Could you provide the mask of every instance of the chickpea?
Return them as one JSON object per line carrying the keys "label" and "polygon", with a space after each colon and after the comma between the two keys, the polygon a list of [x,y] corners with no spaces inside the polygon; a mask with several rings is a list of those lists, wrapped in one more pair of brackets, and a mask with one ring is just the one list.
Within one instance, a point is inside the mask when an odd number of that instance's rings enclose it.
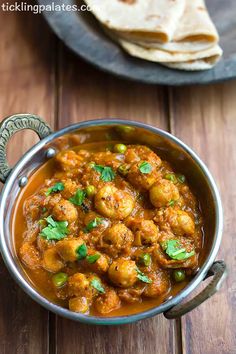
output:
{"label": "chickpea", "polygon": [[56,249],[57,248],[53,247],[46,250],[43,255],[43,264],[42,262],[44,269],[45,269],[50,272],[54,272],[55,273],[61,270],[64,266],[64,264],[62,260],[58,254]]}
{"label": "chickpea", "polygon": [[93,211],[89,211],[89,212],[85,214],[84,219],[84,224],[85,226],[95,219],[101,217],[101,216]]}
{"label": "chickpea", "polygon": [[154,184],[150,189],[149,194],[151,202],[155,207],[163,207],[168,205],[171,201],[175,201],[179,199],[179,193],[178,189],[171,181],[162,179]]}
{"label": "chickpea", "polygon": [[170,283],[168,275],[166,272],[160,270],[160,271],[154,273],[154,272],[148,275],[148,276],[152,281],[152,283],[147,284],[146,289],[145,287],[144,294],[145,296],[154,298],[164,294],[167,293],[170,287]]}
{"label": "chickpea", "polygon": [[87,299],[91,299],[93,294],[93,291],[90,285],[90,282],[88,278],[84,274],[80,273],[75,273],[75,274],[69,277],[68,280],[68,290],[69,296],[73,297],[73,296],[77,297],[78,296],[86,297]]}
{"label": "chickpea", "polygon": [[167,256],[161,245],[165,244],[168,240],[175,240],[177,239],[182,249],[182,247],[187,251],[185,252],[190,252],[192,251],[194,247],[192,239],[181,236],[176,237],[173,233],[169,232],[161,232],[160,234],[159,241],[158,239],[159,244],[154,247],[152,254],[154,261],[158,263],[162,268],[172,269],[173,268],[195,268],[197,265],[198,257],[196,253],[193,256],[186,259],[180,260],[171,259],[171,258]]}
{"label": "chickpea", "polygon": [[135,262],[133,261],[120,258],[114,261],[113,262],[109,268],[108,273],[108,275],[111,281],[117,286],[124,288],[131,287],[136,282],[137,278],[137,268]]}
{"label": "chickpea", "polygon": [[141,145],[136,145],[138,146],[129,146],[126,152],[125,157],[125,162],[129,163],[133,163],[135,161],[139,161],[143,160],[147,161],[152,164],[155,168],[159,168],[160,167],[162,162],[158,155],[155,153],[149,148],[145,146]]}
{"label": "chickpea", "polygon": [[98,211],[100,213],[104,216],[112,219],[116,219],[121,220],[127,217],[132,211],[134,207],[134,198],[127,192],[119,189],[111,185],[106,185],[98,191],[95,197],[95,207]]}
{"label": "chickpea", "polygon": [[61,192],[62,197],[66,199],[68,199],[72,197],[76,192],[79,187],[77,183],[74,181],[70,179],[68,179],[63,182],[64,184],[64,190],[62,191]]}
{"label": "chickpea", "polygon": [[149,244],[153,244],[157,242],[158,238],[158,229],[157,227],[152,220],[144,220],[140,222],[139,222],[137,226],[135,228],[135,245],[139,246]]}
{"label": "chickpea", "polygon": [[31,269],[35,269],[40,267],[40,255],[36,247],[30,243],[29,242],[25,242],[21,247],[19,253],[20,253],[20,257],[22,261],[25,265]]}
{"label": "chickpea", "polygon": [[134,240],[134,237],[131,231],[122,223],[118,224],[116,224],[109,228],[104,235],[102,240],[106,247],[110,248],[111,253],[115,253],[113,254],[116,255],[121,251],[126,249],[127,248],[129,250]]}
{"label": "chickpea", "polygon": [[86,313],[89,309],[89,305],[88,301],[86,297],[76,297],[69,299],[69,309],[72,311],[82,313]]}
{"label": "chickpea", "polygon": [[96,299],[95,303],[95,307],[98,312],[102,314],[106,314],[114,310],[119,308],[121,304],[119,297],[113,289],[108,289],[110,290],[106,290],[105,294],[101,295]]}
{"label": "chickpea", "polygon": [[119,298],[123,301],[128,303],[132,303],[139,302],[142,294],[146,285],[145,283],[140,284],[141,282],[139,283],[133,287],[125,289],[120,289],[118,292]]}
{"label": "chickpea", "polygon": [[191,235],[194,233],[195,229],[195,225],[193,220],[190,215],[186,212],[181,210],[176,210],[178,211],[172,211],[168,219],[169,222],[172,230],[175,233],[173,234],[182,235]]}
{"label": "chickpea", "polygon": [[[90,269],[94,272],[99,273],[106,273],[109,267],[108,261],[108,257],[104,255],[99,252],[95,251],[89,251],[87,258],[86,258],[89,264]],[[92,257],[97,257],[95,256],[100,257],[97,259]]]}
{"label": "chickpea", "polygon": [[59,163],[61,167],[64,171],[69,171],[74,168],[78,168],[82,163],[83,161],[83,157],[78,155],[75,151],[71,150],[60,151],[56,156],[56,159]]}
{"label": "chickpea", "polygon": [[131,185],[132,185],[138,189],[141,190],[148,190],[155,182],[158,177],[159,173],[154,169],[148,174],[144,174],[140,172],[139,168],[139,164],[133,164],[130,168],[128,172],[127,178]]}
{"label": "chickpea", "polygon": [[56,220],[63,221],[67,221],[70,223],[74,222],[78,217],[78,213],[76,208],[73,204],[66,200],[62,199],[54,206],[52,213]]}
{"label": "chickpea", "polygon": [[72,262],[77,260],[76,250],[77,250],[79,246],[83,244],[85,242],[81,239],[65,239],[67,240],[62,240],[58,242],[57,243],[55,247],[56,247],[57,251],[62,258],[63,259],[67,262]]}
{"label": "chickpea", "polygon": [[45,204],[48,208],[52,208],[59,203],[62,198],[60,194],[61,193],[55,193],[57,194],[53,194],[49,196],[45,199]]}

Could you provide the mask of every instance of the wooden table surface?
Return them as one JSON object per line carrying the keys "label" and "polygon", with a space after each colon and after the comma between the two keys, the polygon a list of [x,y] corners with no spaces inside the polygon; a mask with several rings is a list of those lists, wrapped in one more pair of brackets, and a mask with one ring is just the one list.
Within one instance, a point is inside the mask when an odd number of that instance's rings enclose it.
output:
{"label": "wooden table surface", "polygon": [[[98,71],[82,61],[66,49],[50,31],[42,17],[28,13],[0,13],[0,118],[14,113],[27,112],[38,114],[48,121],[54,129],[62,128],[68,124],[99,117],[119,117],[146,122],[171,132],[191,146],[209,166],[219,186],[224,204],[225,216],[224,236],[218,259],[225,259],[229,269],[229,275],[221,291],[201,306],[179,320],[168,321],[162,315],[134,324],[115,327],[101,327],[82,325],[56,316],[48,312],[30,299],[13,281],[1,259],[0,262],[0,354],[43,354],[47,353],[70,354],[96,353],[159,354],[171,353],[216,354],[236,354],[236,348],[236,278],[235,274],[236,260],[236,230],[235,226],[236,204],[236,81],[214,85],[174,88],[151,86],[123,81]],[[9,158],[12,164],[38,139],[32,132],[18,133],[12,140],[9,149]]]}

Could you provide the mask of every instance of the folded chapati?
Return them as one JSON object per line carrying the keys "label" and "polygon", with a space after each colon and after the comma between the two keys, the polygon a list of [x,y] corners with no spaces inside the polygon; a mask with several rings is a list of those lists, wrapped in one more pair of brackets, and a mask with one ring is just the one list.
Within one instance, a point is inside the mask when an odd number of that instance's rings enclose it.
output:
{"label": "folded chapati", "polygon": [[118,36],[126,40],[128,40],[145,47],[152,48],[156,48],[168,51],[186,52],[204,50],[212,46],[213,44],[218,42],[219,37],[216,29],[210,18],[207,10],[205,6],[204,0],[186,0],[185,9],[179,21],[171,39],[169,42],[163,43],[156,41],[151,38],[144,37],[141,32],[138,36],[131,35],[129,32],[121,31],[115,31],[114,33]]}
{"label": "folded chapati", "polygon": [[206,58],[215,57],[219,57],[222,55],[222,51],[220,47],[216,44],[213,46],[205,50],[194,52],[187,52],[183,53],[181,52],[177,52],[165,51],[154,48],[148,48],[142,47],[133,43],[119,39],[118,40],[119,42],[124,49],[130,54],[139,58],[148,60],[150,61],[162,63],[181,62],[189,61]]}
{"label": "folded chapati", "polygon": [[98,20],[106,27],[109,29],[127,33],[135,38],[144,38],[156,40],[163,42],[167,42],[171,40],[178,24],[179,19],[183,14],[185,7],[185,0],[85,0],[90,9]]}
{"label": "folded chapati", "polygon": [[184,70],[204,70],[213,67],[222,55],[222,50],[218,44],[219,36],[205,6],[204,0],[139,0],[86,0],[86,3],[90,6],[93,13],[102,24],[106,32],[126,50],[130,55],[147,60],[160,63],[172,68]]}
{"label": "folded chapati", "polygon": [[187,62],[169,63],[160,63],[163,65],[170,68],[175,69],[189,71],[193,71],[208,70],[212,68],[216,63],[219,59],[219,56],[215,57],[213,57],[201,59],[199,59],[192,61]]}

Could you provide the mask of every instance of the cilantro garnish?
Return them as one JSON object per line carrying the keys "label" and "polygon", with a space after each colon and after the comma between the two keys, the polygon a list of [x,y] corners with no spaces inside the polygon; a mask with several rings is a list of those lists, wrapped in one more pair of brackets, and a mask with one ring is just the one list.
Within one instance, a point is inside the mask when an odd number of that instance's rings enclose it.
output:
{"label": "cilantro garnish", "polygon": [[78,206],[81,206],[84,201],[84,200],[86,196],[86,192],[80,189],[77,189],[77,190],[74,196],[73,196],[68,200],[72,203]]}
{"label": "cilantro garnish", "polygon": [[84,229],[84,232],[88,233],[89,232],[93,229],[98,226],[103,222],[103,218],[98,217],[97,216],[94,220],[90,221]]}
{"label": "cilantro garnish", "polygon": [[101,293],[105,293],[105,290],[102,285],[99,279],[95,278],[93,279],[92,279],[91,283],[90,283],[93,288],[94,288]]}
{"label": "cilantro garnish", "polygon": [[93,169],[100,173],[100,179],[106,182],[111,182],[115,177],[115,173],[111,167],[104,166],[95,164],[93,167]]}
{"label": "cilantro garnish", "polygon": [[174,200],[170,200],[168,204],[168,206],[174,206],[176,201]]}
{"label": "cilantro garnish", "polygon": [[178,240],[176,240],[172,239],[162,243],[161,245],[163,249],[169,257],[175,260],[183,260],[187,259],[191,257],[195,254],[194,250],[190,252],[187,252],[185,248],[181,246]]}
{"label": "cilantro garnish", "polygon": [[149,174],[152,170],[152,168],[151,164],[145,161],[143,162],[141,162],[140,166],[139,164],[139,169],[141,173],[145,174]]}
{"label": "cilantro garnish", "polygon": [[87,254],[87,246],[84,244],[83,244],[79,246],[76,250],[77,259],[80,260],[85,258]]}
{"label": "cilantro garnish", "polygon": [[68,223],[67,221],[56,221],[51,217],[53,216],[49,216],[46,218],[45,219],[48,225],[44,228],[41,231],[40,235],[48,240],[60,240],[64,238],[69,232],[68,227],[67,229]]}
{"label": "cilantro garnish", "polygon": [[137,274],[137,278],[143,282],[146,283],[152,283],[152,280],[149,278],[142,272],[137,268],[136,267]]}
{"label": "cilantro garnish", "polygon": [[86,260],[91,264],[95,263],[101,256],[100,254],[93,254],[95,255],[90,255],[86,257]]}
{"label": "cilantro garnish", "polygon": [[63,191],[65,187],[63,183],[61,182],[57,182],[54,186],[51,187],[46,191],[45,195],[48,196],[52,193],[59,192],[59,191]]}

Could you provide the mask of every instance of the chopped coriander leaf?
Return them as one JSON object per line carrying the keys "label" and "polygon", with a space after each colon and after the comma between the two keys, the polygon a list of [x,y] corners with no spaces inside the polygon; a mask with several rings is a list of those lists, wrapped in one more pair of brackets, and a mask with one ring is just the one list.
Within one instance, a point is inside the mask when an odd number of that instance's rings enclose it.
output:
{"label": "chopped coriander leaf", "polygon": [[47,208],[45,207],[42,208],[42,213],[46,213],[47,212]]}
{"label": "chopped coriander leaf", "polygon": [[49,225],[53,226],[51,227],[56,227],[56,223],[57,223],[53,218],[51,215],[46,218],[45,219]]}
{"label": "chopped coriander leaf", "polygon": [[100,254],[92,254],[94,255],[90,255],[86,257],[86,260],[91,264],[95,263],[101,256]]}
{"label": "chopped coriander leaf", "polygon": [[86,257],[87,253],[87,246],[84,244],[83,244],[79,246],[76,250],[77,259],[80,260],[84,259]]}
{"label": "chopped coriander leaf", "polygon": [[80,189],[77,189],[77,190],[74,196],[69,199],[70,202],[78,206],[81,206],[86,196],[86,192]]}
{"label": "chopped coriander leaf", "polygon": [[177,181],[176,177],[174,173],[167,173],[164,178],[171,181],[171,182],[176,183]]}
{"label": "chopped coriander leaf", "polygon": [[175,200],[170,200],[170,203],[169,201],[168,206],[174,206],[176,202]]}
{"label": "chopped coriander leaf", "polygon": [[186,179],[184,175],[180,174],[178,174],[177,177],[178,182],[183,183],[185,183]]}
{"label": "chopped coriander leaf", "polygon": [[141,265],[146,267],[150,265],[151,263],[151,258],[150,254],[146,253],[144,253],[140,255],[138,259],[138,263]]}
{"label": "chopped coriander leaf", "polygon": [[163,249],[169,257],[175,260],[183,260],[187,259],[191,257],[195,254],[194,250],[190,252],[187,252],[185,248],[181,246],[178,240],[169,240],[164,243],[161,244],[161,245]]}
{"label": "chopped coriander leaf", "polygon": [[50,216],[46,218],[45,219],[48,225],[44,228],[41,231],[40,236],[49,240],[60,240],[64,238],[69,232],[68,227],[67,229],[68,223],[67,221],[56,221],[51,217],[53,216]]}
{"label": "chopped coriander leaf", "polygon": [[65,187],[63,183],[61,182],[59,182],[57,183],[53,186],[48,189],[45,194],[47,195],[45,196],[49,196],[51,193],[60,192],[58,191],[63,191]]}
{"label": "chopped coriander leaf", "polygon": [[143,282],[146,283],[152,283],[152,280],[149,278],[142,272],[137,268],[136,267],[137,274],[137,278]]}
{"label": "chopped coriander leaf", "polygon": [[90,221],[84,229],[84,232],[88,233],[89,232],[94,229],[94,228],[98,226],[103,222],[103,218],[96,217],[94,220]]}
{"label": "chopped coriander leaf", "polygon": [[100,173],[100,179],[106,182],[111,182],[115,177],[115,173],[111,167],[104,166],[95,164],[93,167],[93,169]]}
{"label": "chopped coriander leaf", "polygon": [[95,278],[93,279],[92,279],[91,283],[90,283],[93,288],[94,288],[101,293],[105,293],[105,290],[102,285],[99,279]]}
{"label": "chopped coriander leaf", "polygon": [[144,174],[148,174],[152,171],[152,167],[151,164],[145,161],[143,161],[139,166],[139,168],[140,172]]}

